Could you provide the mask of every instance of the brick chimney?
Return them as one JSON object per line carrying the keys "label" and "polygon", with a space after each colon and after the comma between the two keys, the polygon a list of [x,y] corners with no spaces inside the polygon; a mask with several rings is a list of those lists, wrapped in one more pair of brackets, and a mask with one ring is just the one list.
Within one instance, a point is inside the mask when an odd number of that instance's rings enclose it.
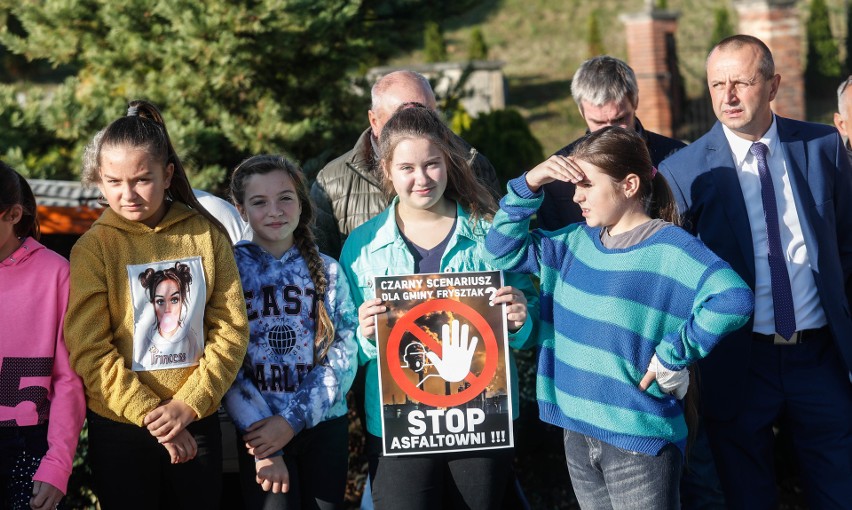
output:
{"label": "brick chimney", "polygon": [[627,61],[636,74],[639,91],[639,102],[637,114],[646,129],[668,136],[673,136],[675,122],[680,113],[683,89],[680,83],[675,46],[675,35],[679,13],[671,11],[655,9],[654,2],[647,1],[644,11],[632,14],[625,14],[620,17],[626,28]]}
{"label": "brick chimney", "polygon": [[806,120],[802,51],[803,47],[800,18],[795,7],[796,0],[734,0],[734,5],[737,11],[739,20],[738,27],[740,33],[751,35],[761,39],[771,50],[775,62],[776,72],[782,76],[778,93],[772,104],[773,111],[779,115],[800,120]]}

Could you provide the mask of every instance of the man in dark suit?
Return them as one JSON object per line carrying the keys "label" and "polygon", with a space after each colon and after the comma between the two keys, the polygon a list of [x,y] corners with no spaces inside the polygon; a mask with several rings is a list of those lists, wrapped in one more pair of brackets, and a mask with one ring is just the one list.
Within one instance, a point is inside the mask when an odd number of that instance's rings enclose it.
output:
{"label": "man in dark suit", "polygon": [[729,508],[778,508],[773,466],[774,424],[778,423],[790,433],[811,508],[850,508],[852,504],[852,385],[848,376],[852,360],[852,320],[849,309],[850,275],[852,271],[852,176],[844,145],[833,127],[796,121],[774,115],[770,107],[780,83],[769,48],[757,38],[741,35],[722,40],[709,54],[706,67],[713,107],[719,121],[706,135],[662,163],[659,169],[671,185],[684,216],[685,226],[734,268],[755,291],[755,314],[744,329],[728,337],[701,363],[702,411]]}
{"label": "man in dark suit", "polygon": [[[615,125],[634,130],[645,140],[655,167],[666,157],[685,146],[682,142],[645,130],[636,115],[639,98],[635,74],[626,62],[604,54],[585,61],[574,74],[571,84],[572,96],[590,132],[596,131],[607,126]],[[569,224],[584,221],[579,206],[573,202],[575,187],[571,182],[555,181],[543,186],[544,200],[538,212],[538,225],[545,230],[557,230]],[[555,153],[559,155],[569,156],[581,138],[572,142]]]}

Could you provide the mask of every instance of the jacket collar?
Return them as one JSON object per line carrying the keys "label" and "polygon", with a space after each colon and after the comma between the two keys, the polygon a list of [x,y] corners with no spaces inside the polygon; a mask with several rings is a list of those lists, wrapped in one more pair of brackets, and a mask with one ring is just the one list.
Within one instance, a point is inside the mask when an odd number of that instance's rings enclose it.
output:
{"label": "jacket collar", "polygon": [[381,189],[381,177],[378,172],[377,156],[373,147],[372,134],[372,129],[368,127],[360,136],[353,149],[352,154],[346,164],[351,170],[359,174],[364,178]]}
{"label": "jacket collar", "polygon": [[[378,251],[388,245],[398,243],[404,247],[405,245],[395,219],[395,211],[400,198],[396,196],[385,210],[376,217],[380,225],[376,232],[374,239],[370,244],[372,252]],[[447,248],[449,248],[456,243],[458,238],[461,237],[471,240],[475,242],[476,236],[475,229],[482,228],[480,224],[476,226],[471,225],[470,215],[456,202],[456,211],[457,217],[455,230],[453,234],[453,238]]]}
{"label": "jacket collar", "polygon": [[[718,120],[711,130],[707,139],[706,148],[707,165],[711,170],[720,199],[724,201],[724,209],[730,223],[749,273],[749,283],[753,286],[755,278],[753,242],[748,222],[743,219],[748,217],[737,172],[733,154],[726,138],[722,124]],[[786,161],[790,182],[795,181],[794,189],[807,189],[807,165],[805,159],[804,143],[799,132],[798,125],[782,117],[775,116],[778,142]],[[794,191],[794,199],[798,200],[800,196]],[[800,211],[804,211],[804,206]]]}

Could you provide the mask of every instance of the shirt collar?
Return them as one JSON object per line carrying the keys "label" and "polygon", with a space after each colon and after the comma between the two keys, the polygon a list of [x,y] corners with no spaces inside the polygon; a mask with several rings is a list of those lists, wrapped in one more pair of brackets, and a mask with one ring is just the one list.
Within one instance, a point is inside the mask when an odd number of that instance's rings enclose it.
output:
{"label": "shirt collar", "polygon": [[[382,224],[378,229],[372,243],[373,251],[377,250],[396,241],[402,242],[402,237],[395,219],[395,210],[398,205],[399,197],[395,196],[389,206],[380,214],[383,215]],[[456,202],[457,214],[456,219],[455,236],[465,237],[471,239],[475,239],[475,233],[470,221],[470,215]]]}
{"label": "shirt collar", "polygon": [[[750,154],[750,149],[754,142],[744,139],[737,135],[726,126],[723,125],[723,131],[733,154],[736,165],[740,167],[744,164],[746,159]],[[773,113],[772,122],[769,128],[758,141],[766,145],[769,150],[768,154],[771,157],[779,147],[776,118]]]}

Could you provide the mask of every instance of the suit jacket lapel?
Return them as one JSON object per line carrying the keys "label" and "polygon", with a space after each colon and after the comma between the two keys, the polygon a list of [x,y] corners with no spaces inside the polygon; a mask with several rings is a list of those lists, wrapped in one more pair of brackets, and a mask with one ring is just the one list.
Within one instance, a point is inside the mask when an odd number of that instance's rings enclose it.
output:
{"label": "suit jacket lapel", "polygon": [[749,277],[746,281],[753,286],[755,281],[754,252],[750,226],[741,188],[730,148],[724,134],[721,123],[717,122],[711,131],[711,135],[708,140],[706,153],[708,168],[712,169],[712,173],[719,195],[720,204],[722,203],[745,263]]}
{"label": "suit jacket lapel", "polygon": [[795,126],[787,122],[784,118],[776,116],[779,140],[784,151],[788,174],[792,187],[792,191],[809,259],[813,261],[817,261],[819,243],[816,242],[816,235],[812,228],[814,224],[811,217],[813,211],[814,199],[810,190],[807,159],[804,142]]}

